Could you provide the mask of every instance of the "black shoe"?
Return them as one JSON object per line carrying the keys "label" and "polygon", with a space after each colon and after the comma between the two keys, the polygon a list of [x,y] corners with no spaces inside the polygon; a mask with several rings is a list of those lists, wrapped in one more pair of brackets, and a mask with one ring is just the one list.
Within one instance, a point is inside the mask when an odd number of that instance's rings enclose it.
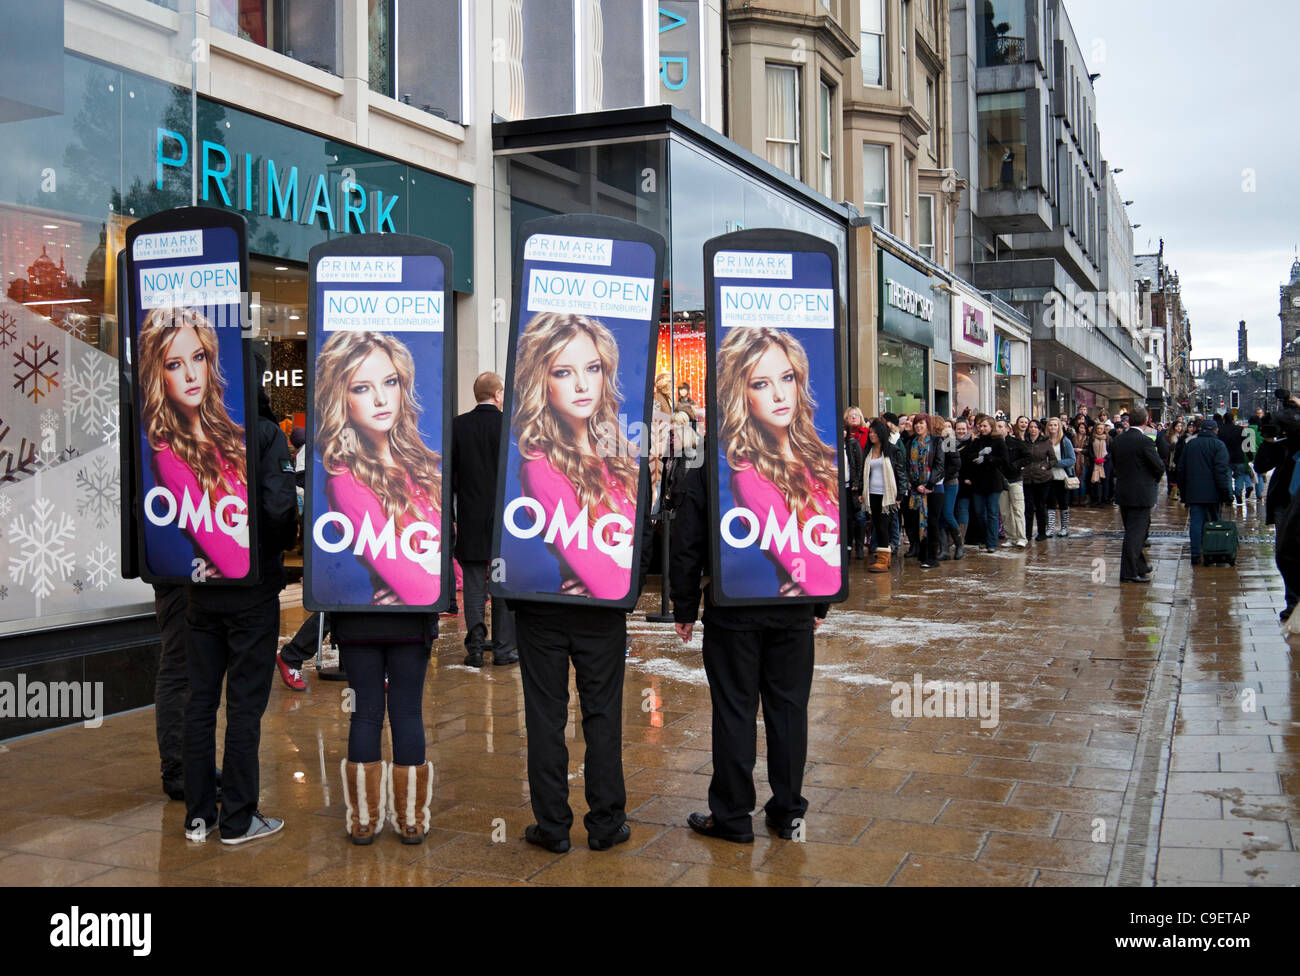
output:
{"label": "black shoe", "polygon": [[630,839],[630,827],[625,821],[610,838],[597,838],[589,835],[588,846],[592,851],[605,851],[616,845],[624,843]]}
{"label": "black shoe", "polygon": [[493,652],[493,662],[495,666],[505,666],[517,663],[519,659],[516,651],[510,650],[511,651]]}
{"label": "black shoe", "polygon": [[1290,618],[1295,607],[1288,607],[1280,612],[1279,616],[1281,622],[1286,623]]}
{"label": "black shoe", "polygon": [[1034,537],[1034,541],[1045,541],[1048,537],[1044,534],[1040,533]]}
{"label": "black shoe", "polygon": [[542,835],[538,824],[532,824],[526,828],[524,837],[525,841],[533,845],[541,847],[555,854],[567,853],[570,849],[570,842],[567,838],[559,839],[548,839]]}
{"label": "black shoe", "polygon": [[471,652],[463,659],[463,664],[469,667],[475,668],[479,668],[483,667],[483,658],[481,652]]}
{"label": "black shoe", "polygon": [[1191,564],[1194,566],[1198,566],[1202,564],[1202,557],[1198,555],[1193,555],[1195,556],[1191,556]]}
{"label": "black shoe", "polygon": [[1131,577],[1121,577],[1121,583],[1150,583],[1151,579],[1150,575],[1143,575],[1145,576]]}
{"label": "black shoe", "polygon": [[940,564],[936,561],[932,561],[928,559],[920,561],[919,568],[924,569],[938,568]]}
{"label": "black shoe", "polygon": [[795,827],[790,827],[782,826],[769,814],[765,814],[765,823],[767,827],[778,834],[782,839],[789,840],[793,840],[795,833]]}
{"label": "black shoe", "polygon": [[687,819],[687,825],[694,831],[702,835],[716,838],[735,843],[746,844],[754,843],[754,833],[738,833],[727,830],[715,822],[711,814],[699,813],[691,813]]}
{"label": "black shoe", "polygon": [[172,801],[184,801],[184,786],[183,779],[174,779],[163,778],[163,791]]}

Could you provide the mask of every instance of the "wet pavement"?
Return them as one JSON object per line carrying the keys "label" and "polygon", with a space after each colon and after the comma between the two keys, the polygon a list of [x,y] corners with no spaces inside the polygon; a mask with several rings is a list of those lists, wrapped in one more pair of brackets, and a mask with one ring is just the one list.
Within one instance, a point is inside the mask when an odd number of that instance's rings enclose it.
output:
{"label": "wet pavement", "polygon": [[[1118,510],[1076,510],[1071,536],[919,570],[913,560],[883,577],[853,562],[851,599],[833,610],[818,636],[805,793],[810,803],[803,841],[781,841],[757,822],[752,847],[701,838],[685,827],[687,813],[707,809],[711,716],[699,638],[683,646],[667,624],[647,623],[643,613],[659,607],[656,578],[629,621],[624,757],[631,841],[607,853],[584,847],[580,722],[568,724],[575,849],[557,856],[523,843],[530,821],[521,684],[517,667],[463,667],[463,621],[443,619],[424,696],[430,758],[436,767],[432,832],[422,846],[403,846],[387,831],[369,848],[345,840],[339,774],[348,728],[343,685],[320,680],[308,665],[309,691],[295,694],[276,679],[262,737],[262,810],[287,821],[281,835],[240,849],[185,841],[182,808],[159,793],[153,709],[7,743],[0,750],[0,884],[606,885],[1293,885],[1300,882],[1300,684],[1295,652],[1278,625],[1283,590],[1254,504],[1236,515],[1244,538],[1236,568],[1193,568],[1188,561],[1182,509],[1163,500],[1153,517],[1150,586],[1119,585]],[[281,624],[287,638],[305,615],[288,589]],[[759,807],[767,798],[760,734]]]}

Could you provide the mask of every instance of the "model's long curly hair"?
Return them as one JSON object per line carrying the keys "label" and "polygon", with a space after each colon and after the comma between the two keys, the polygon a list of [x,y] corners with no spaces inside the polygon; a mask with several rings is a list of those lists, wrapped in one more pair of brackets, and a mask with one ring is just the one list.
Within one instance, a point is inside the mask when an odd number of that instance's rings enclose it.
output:
{"label": "model's long curly hair", "polygon": [[[726,446],[726,461],[733,471],[750,466],[780,490],[801,527],[813,514],[827,514],[808,482],[808,477],[834,499],[839,492],[834,449],[821,440],[814,423],[815,402],[809,387],[809,361],[801,344],[787,332],[768,327],[743,327],[730,329],[719,350],[717,371],[721,442]],[[751,419],[748,406],[747,387],[756,364],[772,344],[783,349],[795,372],[798,392],[793,419],[789,427],[789,442],[797,461],[788,463],[781,455],[778,445],[762,425]]]}
{"label": "model's long curly hair", "polygon": [[[325,471],[334,476],[350,470],[356,480],[376,494],[387,516],[392,518],[399,527],[423,519],[408,488],[406,475],[427,494],[430,504],[440,512],[442,501],[441,455],[424,444],[417,425],[421,409],[415,390],[413,357],[404,343],[388,334],[364,331],[341,331],[334,334],[321,349],[316,361],[315,402],[317,425],[315,440]],[[349,418],[348,387],[355,372],[372,352],[378,349],[388,354],[398,375],[401,391],[397,421],[387,435],[394,466],[388,467],[371,454],[369,442],[354,429]]]}
{"label": "model's long curly hair", "polygon": [[[203,492],[213,499],[234,491],[238,484],[247,484],[247,464],[244,426],[231,420],[224,402],[225,381],[221,371],[216,330],[199,311],[191,308],[161,308],[150,311],[143,324],[138,341],[138,356],[141,393],[141,422],[152,450],[161,451],[165,445],[193,471]],[[193,330],[204,353],[207,370],[205,394],[198,408],[199,421],[206,441],[201,441],[194,433],[190,423],[166,396],[165,365],[170,346],[185,328]],[[235,469],[237,480],[233,483],[223,472],[212,446]]]}
{"label": "model's long curly hair", "polygon": [[606,468],[630,499],[637,499],[638,460],[616,451],[604,458],[582,453],[569,428],[548,404],[548,375],[561,350],[574,338],[585,333],[594,344],[602,366],[603,382],[599,404],[586,424],[589,444],[607,441],[609,432],[617,429],[623,400],[618,381],[618,346],[608,328],[598,320],[578,314],[545,312],[535,315],[523,329],[516,353],[512,428],[524,460],[546,459],[575,487],[579,503],[587,507],[590,523],[595,523],[599,505],[616,511],[613,493],[603,476]]}

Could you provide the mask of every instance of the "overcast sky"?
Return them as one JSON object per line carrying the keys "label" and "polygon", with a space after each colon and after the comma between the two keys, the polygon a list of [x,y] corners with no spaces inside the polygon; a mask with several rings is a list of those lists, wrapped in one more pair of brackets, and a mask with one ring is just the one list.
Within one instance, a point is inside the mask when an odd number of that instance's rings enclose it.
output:
{"label": "overcast sky", "polygon": [[1167,262],[1178,272],[1192,328],[1192,358],[1236,358],[1236,322],[1247,320],[1250,358],[1276,366],[1280,351],[1279,286],[1288,280],[1295,247],[1300,243],[1300,86],[1296,85],[1297,41],[1300,36],[1300,3],[1288,0],[1064,0],[1089,69],[1102,75],[1095,83],[1102,156],[1125,171],[1115,179],[1125,199],[1130,199],[1136,253],[1154,252],[1163,236]]}

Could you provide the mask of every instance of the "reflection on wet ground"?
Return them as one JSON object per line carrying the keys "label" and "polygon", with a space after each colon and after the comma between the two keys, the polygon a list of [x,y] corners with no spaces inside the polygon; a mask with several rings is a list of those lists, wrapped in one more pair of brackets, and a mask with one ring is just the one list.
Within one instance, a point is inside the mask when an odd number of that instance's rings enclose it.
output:
{"label": "reflection on wet ground", "polygon": [[[100,729],[72,728],[7,743],[0,754],[0,884],[448,884],[913,885],[1294,884],[1300,881],[1298,666],[1276,619],[1283,597],[1269,542],[1245,542],[1235,569],[1190,567],[1180,508],[1162,501],[1152,523],[1153,584],[1119,586],[1118,512],[1080,510],[1073,517],[1072,536],[967,558],[923,573],[911,559],[888,575],[871,576],[855,561],[850,602],[833,611],[818,636],[805,793],[810,802],[804,843],[782,841],[759,824],[755,845],[742,847],[696,836],[684,826],[688,812],[707,809],[711,715],[699,639],[683,646],[666,624],[646,623],[643,612],[659,607],[656,578],[629,623],[624,758],[632,841],[610,852],[551,855],[521,841],[529,813],[521,685],[517,667],[472,669],[462,666],[462,621],[443,620],[425,694],[429,755],[435,766],[434,829],[422,847],[406,847],[387,833],[368,849],[346,843],[337,776],[348,732],[342,685],[319,680],[308,666],[309,691],[295,694],[277,681],[262,729],[262,809],[288,822],[281,836],[235,850],[183,840],[183,807],[160,796],[152,709],[107,719]],[[571,800],[582,841],[581,729],[570,706]],[[291,635],[305,614],[286,590],[282,632]],[[1252,505],[1237,517],[1246,537],[1267,535]],[[760,736],[758,804],[768,797]]]}

